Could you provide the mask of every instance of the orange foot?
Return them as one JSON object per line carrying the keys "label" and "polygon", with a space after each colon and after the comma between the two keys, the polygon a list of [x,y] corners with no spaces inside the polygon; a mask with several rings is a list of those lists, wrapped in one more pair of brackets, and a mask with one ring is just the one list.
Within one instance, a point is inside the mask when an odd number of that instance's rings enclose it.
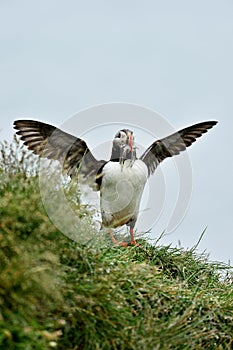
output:
{"label": "orange foot", "polygon": [[128,243],[126,242],[119,242],[115,241],[114,243],[117,245],[123,246],[124,247],[128,246]]}
{"label": "orange foot", "polygon": [[[110,230],[109,234],[110,232],[111,239],[114,244],[119,245],[125,247],[129,245],[129,243],[125,242],[118,242],[113,235],[113,233],[111,229]],[[132,245],[136,245],[137,244],[135,239],[134,238],[134,237],[131,232],[131,243]]]}
{"label": "orange foot", "polygon": [[115,240],[114,243],[114,244],[119,245],[125,247],[131,245],[135,245],[140,246],[135,240],[130,243],[124,242],[119,241],[121,242],[119,242]]}

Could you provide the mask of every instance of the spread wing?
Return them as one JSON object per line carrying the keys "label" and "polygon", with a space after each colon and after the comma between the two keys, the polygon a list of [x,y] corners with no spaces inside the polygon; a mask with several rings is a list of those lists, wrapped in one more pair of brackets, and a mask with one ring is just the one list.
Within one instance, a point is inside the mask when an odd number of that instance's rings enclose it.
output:
{"label": "spread wing", "polygon": [[183,129],[171,135],[160,140],[155,141],[143,154],[140,158],[148,167],[149,175],[153,174],[159,163],[163,161],[166,157],[171,157],[178,154],[183,151],[193,143],[195,142],[198,137],[202,136],[203,133],[205,133],[217,123],[216,121],[209,121],[205,122],[202,122],[189,127]]}
{"label": "spread wing", "polygon": [[27,147],[40,157],[57,160],[61,163],[65,173],[72,176],[76,168],[80,169],[81,175],[88,176],[93,174],[97,175],[98,172],[107,161],[101,160],[96,160],[84,140],[71,135],[51,125],[37,121],[27,120],[18,120],[14,122],[14,127],[17,131],[16,133]]}

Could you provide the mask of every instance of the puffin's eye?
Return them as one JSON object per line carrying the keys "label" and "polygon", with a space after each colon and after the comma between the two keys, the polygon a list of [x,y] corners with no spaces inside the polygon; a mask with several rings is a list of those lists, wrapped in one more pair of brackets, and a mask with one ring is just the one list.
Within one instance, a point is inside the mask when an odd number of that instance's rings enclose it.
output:
{"label": "puffin's eye", "polygon": [[115,138],[123,138],[125,135],[125,133],[121,131],[120,131],[116,134]]}

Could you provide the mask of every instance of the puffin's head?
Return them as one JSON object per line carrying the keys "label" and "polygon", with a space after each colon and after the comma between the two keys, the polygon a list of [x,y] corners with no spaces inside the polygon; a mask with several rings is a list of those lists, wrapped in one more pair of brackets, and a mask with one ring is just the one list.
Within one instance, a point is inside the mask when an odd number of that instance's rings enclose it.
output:
{"label": "puffin's head", "polygon": [[135,145],[133,133],[131,130],[127,129],[123,129],[116,133],[116,134],[113,141],[113,146],[111,159],[121,159],[119,158],[128,159],[133,159],[136,157],[135,150]]}
{"label": "puffin's head", "polygon": [[132,151],[134,144],[134,140],[133,133],[131,130],[125,129],[123,129],[118,132],[117,133],[114,138],[113,142],[115,146],[121,148],[125,148],[129,150],[127,151]]}

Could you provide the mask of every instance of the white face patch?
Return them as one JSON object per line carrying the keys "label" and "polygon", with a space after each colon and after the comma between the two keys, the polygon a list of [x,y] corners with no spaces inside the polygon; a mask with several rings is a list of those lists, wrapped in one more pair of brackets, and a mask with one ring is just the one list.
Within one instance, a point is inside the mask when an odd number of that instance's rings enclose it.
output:
{"label": "white face patch", "polygon": [[115,227],[123,225],[131,220],[137,220],[140,202],[144,187],[147,180],[148,174],[147,166],[140,160],[136,160],[133,164],[130,160],[126,160],[123,165],[116,162],[110,162],[106,164],[103,170],[103,176],[100,193],[101,197],[100,202],[101,207],[103,224],[104,226]]}
{"label": "white face patch", "polygon": [[121,147],[125,146],[127,142],[127,136],[124,132],[120,131],[115,137],[113,141],[113,142],[116,146]]}

